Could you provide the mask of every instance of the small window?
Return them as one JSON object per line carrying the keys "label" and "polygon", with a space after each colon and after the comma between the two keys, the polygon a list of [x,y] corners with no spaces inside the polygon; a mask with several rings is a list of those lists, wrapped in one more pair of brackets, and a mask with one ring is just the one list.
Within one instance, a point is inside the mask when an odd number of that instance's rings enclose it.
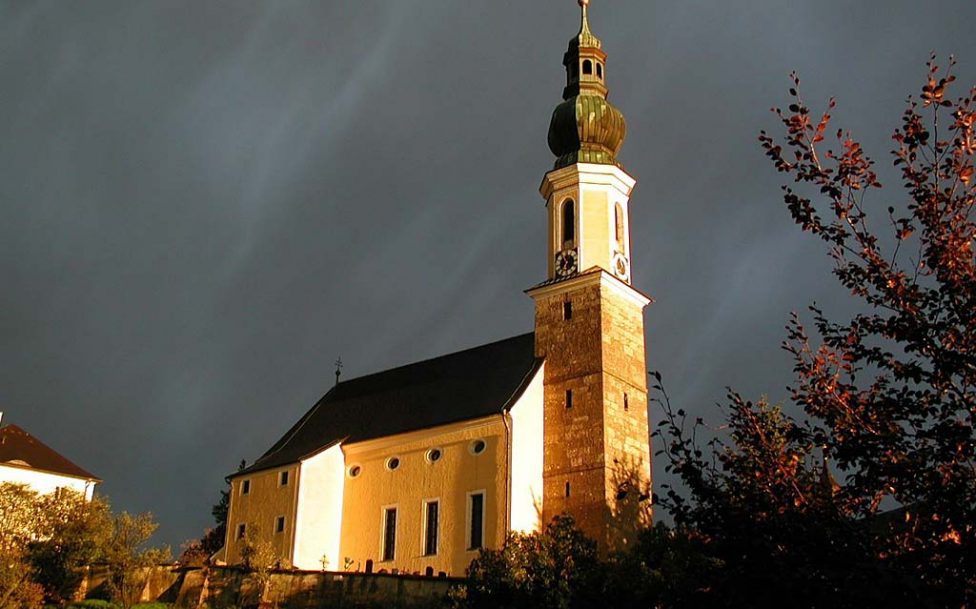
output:
{"label": "small window", "polygon": [[602,64],[598,62],[596,67],[596,71],[598,78],[602,80],[603,78],[603,68]]}
{"label": "small window", "polygon": [[478,492],[469,494],[468,505],[468,519],[469,523],[468,534],[468,550],[477,550],[482,548],[484,544],[484,492]]}
{"label": "small window", "polygon": [[279,477],[279,486],[287,486],[289,482],[289,471],[281,471]]}
{"label": "small window", "polygon": [[362,473],[362,469],[360,465],[353,465],[348,468],[347,473],[350,478],[356,478]]}
{"label": "small window", "polygon": [[563,320],[572,320],[572,303],[568,301],[563,303]]}
{"label": "small window", "polygon": [[384,529],[383,536],[382,561],[392,561],[395,557],[396,539],[397,509],[394,507],[384,509]]}
{"label": "small window", "polygon": [[241,524],[238,526],[237,533],[237,539],[241,540],[245,538],[246,534],[246,524]]}
{"label": "small window", "polygon": [[433,448],[427,451],[426,458],[429,463],[434,463],[440,460],[442,456],[442,450],[439,448]]}
{"label": "small window", "polygon": [[437,554],[438,550],[439,501],[427,501],[425,505],[424,556],[432,556]]}
{"label": "small window", "polygon": [[400,459],[397,457],[391,457],[386,461],[386,466],[388,470],[393,471],[397,469],[400,465]]}
{"label": "small window", "polygon": [[474,441],[469,445],[469,449],[472,454],[476,455],[480,454],[484,452],[487,446],[485,440],[479,439]]}
{"label": "small window", "polygon": [[567,199],[562,206],[562,237],[564,244],[570,243],[575,240],[575,202],[571,199]]}
{"label": "small window", "polygon": [[628,396],[625,392],[623,398],[624,409],[625,411],[629,411],[629,401]]}
{"label": "small window", "polygon": [[571,487],[570,482],[567,481],[565,484],[565,495],[568,499],[569,498],[571,494]]}
{"label": "small window", "polygon": [[275,532],[279,534],[285,531],[285,516],[280,516],[276,518],[275,527]]}
{"label": "small window", "polygon": [[584,75],[592,75],[593,71],[593,65],[592,61],[587,59],[588,60],[584,60],[583,65],[582,71]]}
{"label": "small window", "polygon": [[565,399],[565,403],[566,409],[573,409],[573,394],[572,390],[566,390]]}
{"label": "small window", "polygon": [[241,484],[241,494],[244,495],[248,495],[250,492],[250,480],[244,480]]}

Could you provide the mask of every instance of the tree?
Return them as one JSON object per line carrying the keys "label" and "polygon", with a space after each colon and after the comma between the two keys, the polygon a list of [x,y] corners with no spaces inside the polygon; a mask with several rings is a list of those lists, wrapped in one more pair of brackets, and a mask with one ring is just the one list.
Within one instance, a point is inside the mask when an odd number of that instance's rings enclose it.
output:
{"label": "tree", "polygon": [[0,485],[0,590],[0,607],[27,607],[42,600],[48,603],[63,604],[75,592],[84,575],[84,567],[100,558],[110,525],[108,504],[97,498],[87,502],[83,494],[66,489],[42,495],[24,485],[5,483]]}
{"label": "tree", "polygon": [[35,503],[38,514],[37,536],[29,545],[30,560],[36,571],[35,581],[44,588],[46,602],[54,604],[63,604],[71,598],[83,580],[85,567],[101,559],[105,545],[111,533],[111,513],[107,501],[97,497],[88,502],[83,494],[66,490],[39,496]]}
{"label": "tree", "polygon": [[598,555],[595,542],[585,537],[569,516],[557,516],[542,532],[531,534],[511,533],[501,550],[482,550],[468,568],[466,606],[478,609],[482,608],[513,609],[528,607],[543,609],[561,609],[596,606],[599,602],[602,585],[603,564]]}
{"label": "tree", "polygon": [[114,517],[112,525],[112,532],[105,551],[105,560],[111,575],[111,584],[115,599],[126,609],[139,601],[139,597],[146,583],[148,569],[169,560],[169,550],[165,548],[154,548],[147,545],[158,526],[151,513],[132,515],[124,511]]}
{"label": "tree", "polygon": [[28,547],[37,528],[37,511],[35,505],[37,495],[26,485],[3,483],[0,487],[0,609],[13,609],[39,607],[43,601],[43,590],[34,580],[34,569],[29,560]]}
{"label": "tree", "polygon": [[861,307],[851,318],[835,322],[817,306],[811,307],[815,340],[796,314],[790,321],[785,349],[792,355],[796,377],[790,400],[803,414],[798,419],[763,401],[753,403],[730,391],[727,413],[729,436],[701,446],[696,437],[704,424],[670,408],[658,375],[655,386],[667,416],[657,435],[670,468],[687,487],[687,496],[669,487],[659,500],[674,514],[676,526],[703,536],[702,552],[722,565],[709,582],[715,606],[772,605],[790,597],[797,606],[871,606],[958,607],[976,604],[976,277],[973,162],[976,87],[955,102],[948,98],[954,61],[942,72],[932,59],[919,99],[910,98],[894,140],[893,160],[905,191],[886,200],[872,162],[849,132],[830,134],[834,100],[818,119],[803,102],[795,74],[788,111],[775,110],[786,132],[781,141],[764,132],[758,138],[776,168],[792,177],[796,185],[783,187],[785,204],[799,228],[823,241],[835,263],[834,274]]}
{"label": "tree", "polygon": [[[229,482],[228,487],[220,491],[220,497],[218,501],[212,508],[211,513],[214,519],[215,526],[207,530],[200,541],[200,546],[207,556],[211,556],[222,548],[226,541],[226,531],[230,502]],[[237,471],[243,471],[246,467],[246,460],[241,460]]]}

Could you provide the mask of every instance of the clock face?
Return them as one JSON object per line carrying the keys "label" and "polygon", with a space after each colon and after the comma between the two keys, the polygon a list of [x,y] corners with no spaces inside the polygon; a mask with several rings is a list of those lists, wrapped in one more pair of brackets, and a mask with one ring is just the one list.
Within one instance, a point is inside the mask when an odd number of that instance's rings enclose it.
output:
{"label": "clock face", "polygon": [[573,274],[577,271],[578,255],[576,249],[567,249],[557,253],[555,259],[555,273],[558,278],[567,277]]}
{"label": "clock face", "polygon": [[617,277],[626,281],[629,279],[629,264],[626,256],[618,252],[614,255],[613,262],[613,268],[614,272]]}

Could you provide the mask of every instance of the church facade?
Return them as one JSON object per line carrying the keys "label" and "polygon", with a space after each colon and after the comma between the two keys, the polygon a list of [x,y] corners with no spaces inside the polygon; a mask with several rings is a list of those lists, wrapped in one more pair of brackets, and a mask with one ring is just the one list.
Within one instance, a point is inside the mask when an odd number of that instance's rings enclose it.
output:
{"label": "church facade", "polygon": [[588,0],[581,0],[582,24],[564,56],[567,83],[550,125],[549,146],[557,159],[540,188],[548,212],[548,277],[526,292],[535,303],[535,328],[531,333],[337,384],[251,466],[232,475],[226,544],[218,557],[231,564],[238,563],[246,540],[269,541],[283,562],[302,569],[462,574],[481,548],[500,548],[509,532],[534,532],[559,514],[570,514],[603,551],[625,546],[650,515],[650,462],[643,310],[651,300],[631,285],[629,202],[635,181],[616,160],[627,130],[623,116],[608,100],[606,53],[588,25]]}

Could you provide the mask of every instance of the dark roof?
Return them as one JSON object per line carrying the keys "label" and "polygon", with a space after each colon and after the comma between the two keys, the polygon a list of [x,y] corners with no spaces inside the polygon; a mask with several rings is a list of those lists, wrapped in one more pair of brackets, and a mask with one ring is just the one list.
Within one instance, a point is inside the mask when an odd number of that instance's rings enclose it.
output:
{"label": "dark roof", "polygon": [[290,430],[250,467],[236,473],[232,477],[296,462],[339,442],[357,442],[501,413],[513,406],[542,362],[534,356],[534,334],[530,333],[497,342],[339,383],[313,406]]}
{"label": "dark roof", "polygon": [[15,425],[7,425],[0,428],[0,464],[24,467],[28,466],[33,469],[74,477],[92,480],[100,480],[95,476],[78,466],[43,443],[26,431]]}

